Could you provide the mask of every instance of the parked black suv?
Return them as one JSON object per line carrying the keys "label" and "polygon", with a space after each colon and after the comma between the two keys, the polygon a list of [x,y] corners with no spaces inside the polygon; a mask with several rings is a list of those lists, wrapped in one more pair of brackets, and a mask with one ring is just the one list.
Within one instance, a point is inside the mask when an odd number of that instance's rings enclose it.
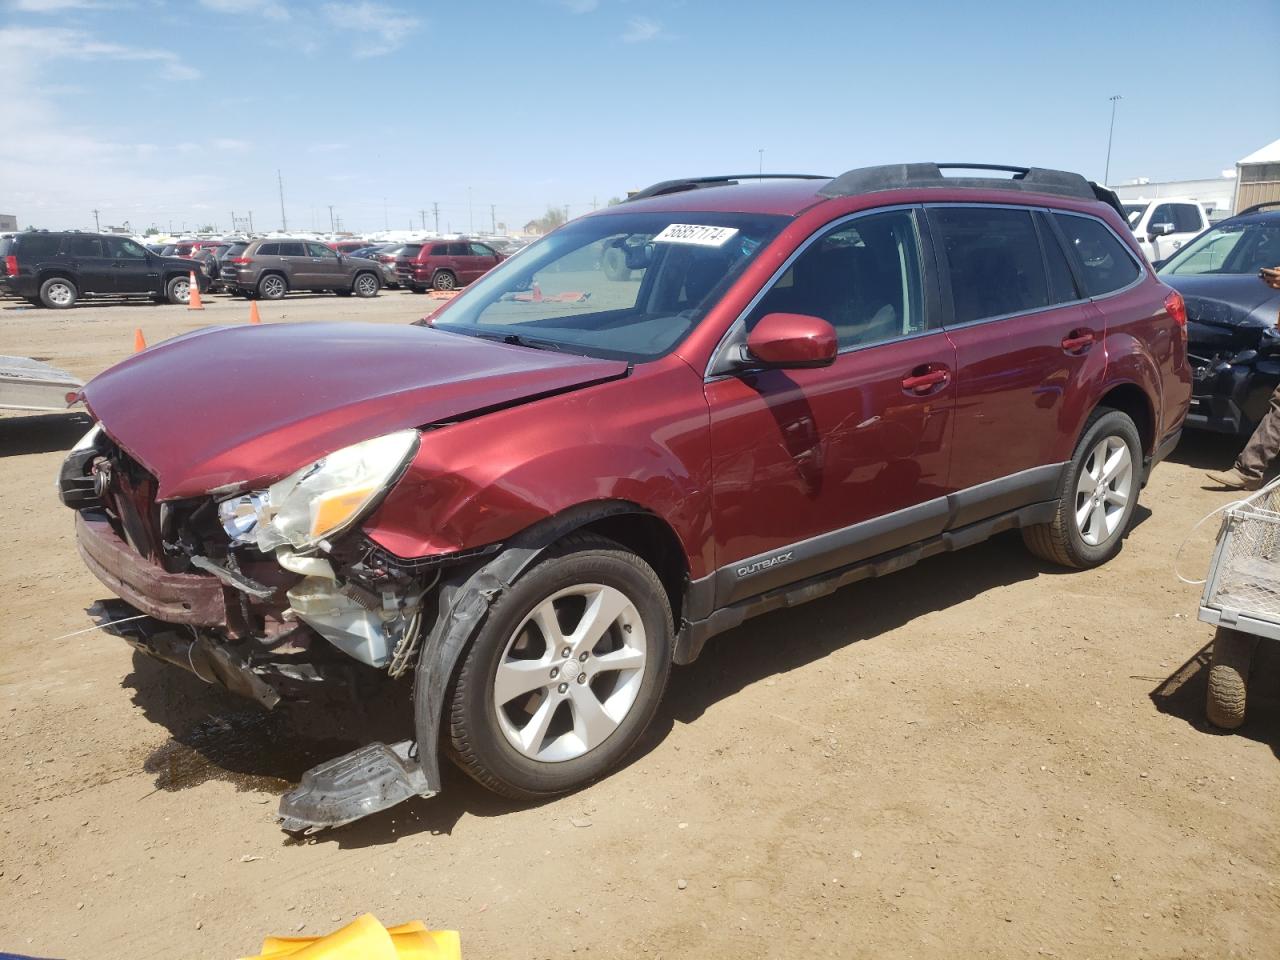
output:
{"label": "parked black suv", "polygon": [[189,277],[195,271],[201,291],[207,290],[208,280],[200,266],[191,260],[157,255],[128,237],[82,232],[29,231],[0,239],[0,286],[34,304],[59,309],[71,307],[82,296],[147,296],[183,305],[189,301]]}

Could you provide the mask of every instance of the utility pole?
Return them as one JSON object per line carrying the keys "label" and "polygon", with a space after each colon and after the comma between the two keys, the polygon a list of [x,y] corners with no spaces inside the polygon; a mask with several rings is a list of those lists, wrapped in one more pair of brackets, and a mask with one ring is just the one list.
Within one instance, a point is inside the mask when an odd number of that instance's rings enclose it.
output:
{"label": "utility pole", "polygon": [[496,204],[490,204],[491,216],[491,234],[496,235]]}
{"label": "utility pole", "polygon": [[598,207],[598,196],[594,195],[591,203],[591,207],[594,212]]}
{"label": "utility pole", "polygon": [[474,234],[475,230],[474,225],[474,215],[472,201],[472,188],[468,186],[468,200],[469,222],[469,233]]}
{"label": "utility pole", "polygon": [[284,201],[282,175],[280,169],[278,169],[278,184],[281,212],[282,232],[287,233],[287,221]]}
{"label": "utility pole", "polygon": [[759,147],[758,152],[759,158],[758,171],[758,175],[762,176],[763,170],[763,157],[764,149]]}
{"label": "utility pole", "polygon": [[330,204],[328,206],[330,221],[330,232],[333,233],[335,228],[334,227],[334,215],[333,211],[334,207]]}
{"label": "utility pole", "polygon": [[439,234],[439,206],[438,202],[433,202],[434,229],[437,234]]}
{"label": "utility pole", "polygon": [[1109,98],[1112,106],[1110,126],[1109,130],[1105,170],[1103,186],[1109,186],[1109,170],[1116,112],[1117,102],[1124,98],[1120,95],[1114,95]]}
{"label": "utility pole", "polygon": [[231,211],[231,232],[234,233],[237,231],[236,222],[236,218],[234,212],[235,211]]}
{"label": "utility pole", "polygon": [[254,231],[253,225],[252,210],[248,210],[248,214],[249,228],[249,232],[252,234]]}
{"label": "utility pole", "polygon": [[419,213],[421,218],[423,232],[425,233],[426,229],[425,222],[426,215],[425,214],[425,209],[420,209]]}
{"label": "utility pole", "polygon": [[99,210],[95,208],[92,212],[95,218],[95,232],[100,232],[99,217]]}

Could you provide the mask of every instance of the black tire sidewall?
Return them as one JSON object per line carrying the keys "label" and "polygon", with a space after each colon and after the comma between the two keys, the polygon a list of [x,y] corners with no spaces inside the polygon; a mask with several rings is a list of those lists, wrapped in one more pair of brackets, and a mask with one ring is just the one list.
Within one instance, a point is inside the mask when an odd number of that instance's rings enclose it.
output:
{"label": "black tire sidewall", "polygon": [[[1061,523],[1067,551],[1079,567],[1092,567],[1107,562],[1119,552],[1131,526],[1138,501],[1143,479],[1143,455],[1141,439],[1134,421],[1125,413],[1109,409],[1091,421],[1078,443],[1065,477],[1065,485],[1061,495]],[[1123,440],[1129,448],[1134,473],[1126,516],[1116,532],[1105,542],[1096,546],[1087,544],[1083,539],[1075,519],[1076,490],[1080,474],[1090,453],[1099,442],[1107,436],[1115,436]]]}
{"label": "black tire sidewall", "polygon": [[[460,710],[470,752],[485,772],[499,780],[507,794],[530,797],[549,796],[583,787],[614,769],[642,735],[656,712],[669,675],[673,632],[668,601],[655,574],[635,556],[623,550],[593,549],[550,557],[523,576],[494,607],[466,653],[463,668],[468,676],[465,688],[455,687],[453,699],[455,714]],[[644,625],[647,640],[646,673],[637,698],[626,718],[603,744],[582,757],[556,763],[538,762],[522,756],[507,741],[498,724],[493,698],[493,679],[509,638],[530,610],[556,591],[582,583],[600,583],[620,589],[633,601]]]}

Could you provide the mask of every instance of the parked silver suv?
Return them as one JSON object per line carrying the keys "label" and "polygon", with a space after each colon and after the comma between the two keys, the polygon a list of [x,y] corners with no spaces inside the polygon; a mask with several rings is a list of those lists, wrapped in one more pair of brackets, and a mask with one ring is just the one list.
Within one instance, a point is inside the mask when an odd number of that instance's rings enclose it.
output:
{"label": "parked silver suv", "polygon": [[231,293],[270,300],[282,299],[289,291],[333,292],[340,296],[374,297],[382,287],[381,270],[376,261],[345,256],[316,241],[274,238],[254,240],[238,255],[226,258],[221,265],[221,280]]}

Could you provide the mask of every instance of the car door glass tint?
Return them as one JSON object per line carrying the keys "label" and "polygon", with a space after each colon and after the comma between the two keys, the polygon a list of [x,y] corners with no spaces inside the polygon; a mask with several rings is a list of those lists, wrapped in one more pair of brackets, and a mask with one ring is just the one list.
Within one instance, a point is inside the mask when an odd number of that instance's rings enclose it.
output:
{"label": "car door glass tint", "polygon": [[281,244],[277,243],[265,243],[260,245],[256,252],[258,255],[267,256],[279,255]]}
{"label": "car door glass tint", "polygon": [[101,239],[97,237],[69,237],[64,245],[64,254],[69,257],[92,258],[103,258],[104,254]]}
{"label": "car door glass tint", "polygon": [[831,231],[810,245],[776,282],[747,319],[748,331],[766,314],[778,312],[812,315],[827,320],[835,328],[840,348],[863,346],[921,332],[927,328],[923,307],[919,251],[914,215],[909,211],[894,211],[862,217]]}
{"label": "car door glass tint", "polygon": [[447,256],[465,256],[469,254],[467,243],[448,243]]}
{"label": "car door glass tint", "polygon": [[432,256],[444,256],[448,254],[448,244],[436,244],[431,247],[429,255]]}
{"label": "car door glass tint", "polygon": [[308,243],[306,246],[311,257],[332,259],[336,258],[336,253],[324,245],[319,243]]}
{"label": "car door glass tint", "polygon": [[299,242],[281,242],[280,245],[280,256],[305,256],[304,245]]}
{"label": "car door glass tint", "polygon": [[1030,211],[989,207],[937,207],[930,210],[929,219],[946,253],[956,323],[961,324],[1043,308],[1049,303],[1045,266]]}
{"label": "car door glass tint", "polygon": [[56,236],[27,235],[19,238],[16,251],[18,256],[24,259],[34,260],[52,257],[58,255],[60,238]]}
{"label": "car door glass tint", "polygon": [[1101,222],[1091,217],[1058,213],[1053,214],[1066,237],[1084,282],[1086,295],[1094,297],[1112,292],[1128,285],[1139,277],[1139,269],[1125,245]]}
{"label": "car door glass tint", "polygon": [[1065,253],[1049,222],[1045,219],[1043,214],[1037,214],[1037,224],[1040,234],[1048,274],[1050,302],[1054,304],[1067,303],[1079,300],[1080,296]]}
{"label": "car door glass tint", "polygon": [[139,260],[147,258],[147,251],[135,242],[127,239],[108,238],[106,242],[108,246],[108,255],[121,259]]}
{"label": "car door glass tint", "polygon": [[474,244],[470,244],[470,252],[472,256],[491,257],[495,256],[495,252],[481,244]]}
{"label": "car door glass tint", "polygon": [[1199,210],[1195,205],[1189,204],[1174,204],[1175,232],[1182,233],[1198,233],[1202,228]]}

